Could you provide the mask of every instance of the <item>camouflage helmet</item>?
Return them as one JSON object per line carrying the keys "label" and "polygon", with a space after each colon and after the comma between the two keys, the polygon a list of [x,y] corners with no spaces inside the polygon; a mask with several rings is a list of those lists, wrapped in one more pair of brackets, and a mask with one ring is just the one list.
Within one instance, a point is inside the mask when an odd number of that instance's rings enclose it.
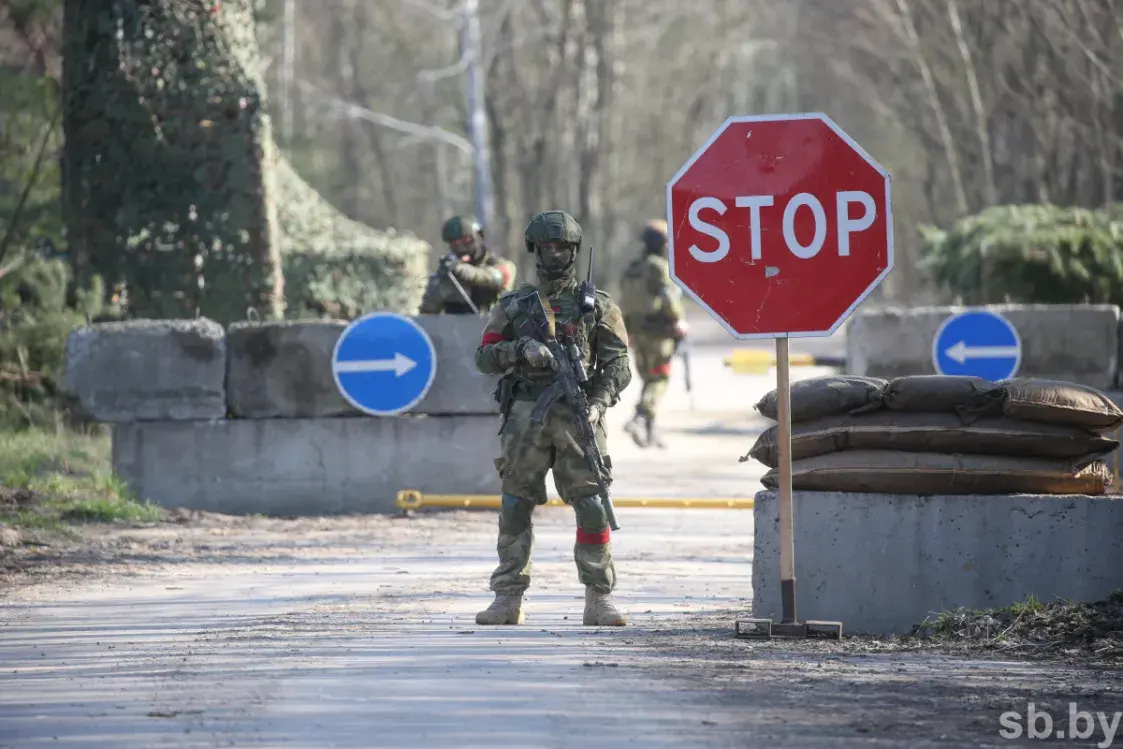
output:
{"label": "camouflage helmet", "polygon": [[652,251],[656,251],[662,248],[667,242],[667,234],[668,230],[667,223],[664,219],[654,219],[647,222],[640,234],[640,238],[645,247]]}
{"label": "camouflage helmet", "polygon": [[475,236],[481,233],[482,228],[478,221],[471,217],[465,216],[455,216],[445,221],[441,229],[442,241],[449,243],[466,236]]}
{"label": "camouflage helmet", "polygon": [[537,243],[557,241],[572,245],[578,250],[582,241],[582,230],[578,222],[570,215],[561,211],[538,212],[531,220],[526,228],[524,238],[527,251],[533,253]]}

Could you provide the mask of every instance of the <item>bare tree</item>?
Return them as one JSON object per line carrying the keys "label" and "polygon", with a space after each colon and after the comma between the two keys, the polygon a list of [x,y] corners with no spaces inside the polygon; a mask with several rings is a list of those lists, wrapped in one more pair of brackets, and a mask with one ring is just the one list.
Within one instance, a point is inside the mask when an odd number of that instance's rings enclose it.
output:
{"label": "bare tree", "polygon": [[[899,266],[883,290],[889,296],[916,298],[925,289],[919,263],[917,224],[947,222],[990,205],[1039,201],[1094,206],[1121,200],[1123,181],[1123,4],[1118,0],[987,0],[801,0],[779,4],[763,0],[496,0],[478,8],[488,159],[494,187],[494,214],[488,235],[495,250],[519,261],[523,227],[535,211],[560,207],[578,216],[599,253],[605,281],[634,250],[636,228],[647,218],[664,214],[665,181],[729,114],[806,110],[826,111],[893,173]],[[465,93],[465,56],[456,29],[461,0],[389,0],[378,4],[342,1],[299,5],[294,75],[345,103],[354,131],[343,128],[336,109],[303,89],[294,116],[294,159],[322,191],[369,222],[405,226],[438,245],[440,220],[451,211],[475,213],[472,119]],[[273,56],[283,58],[280,5],[273,21],[262,26]],[[334,55],[349,51],[347,66]],[[353,191],[353,207],[342,195]]]}

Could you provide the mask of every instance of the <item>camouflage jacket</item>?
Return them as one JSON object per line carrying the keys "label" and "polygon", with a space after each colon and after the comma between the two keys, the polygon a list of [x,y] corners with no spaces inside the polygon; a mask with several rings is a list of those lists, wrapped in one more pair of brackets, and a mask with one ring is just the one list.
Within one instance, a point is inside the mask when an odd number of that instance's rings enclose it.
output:
{"label": "camouflage jacket", "polygon": [[[486,254],[478,264],[463,262],[454,271],[457,279],[481,312],[486,312],[494,305],[501,294],[513,288],[517,270],[515,264],[508,260]],[[472,314],[471,308],[465,303],[463,295],[449,279],[443,269],[439,269],[429,277],[419,310],[421,314]]]}
{"label": "camouflage jacket", "polygon": [[519,297],[536,289],[554,317],[556,330],[570,335],[581,344],[581,351],[589,378],[586,390],[590,403],[598,402],[607,407],[615,404],[631,379],[627,334],[619,308],[605,292],[597,291],[594,311],[585,315],[579,307],[578,284],[571,281],[552,293],[548,288],[525,284],[515,291],[503,294],[491,311],[475,356],[477,369],[485,375],[505,375],[500,390],[507,384],[512,398],[535,399],[557,376],[551,371],[533,370],[519,359],[525,339],[535,337],[528,318],[518,309],[516,302]]}
{"label": "camouflage jacket", "polygon": [[631,262],[622,274],[620,305],[627,329],[634,335],[644,333],[655,336],[673,337],[675,325],[686,316],[681,301],[681,290],[671,280],[668,261],[660,255],[644,254]]}

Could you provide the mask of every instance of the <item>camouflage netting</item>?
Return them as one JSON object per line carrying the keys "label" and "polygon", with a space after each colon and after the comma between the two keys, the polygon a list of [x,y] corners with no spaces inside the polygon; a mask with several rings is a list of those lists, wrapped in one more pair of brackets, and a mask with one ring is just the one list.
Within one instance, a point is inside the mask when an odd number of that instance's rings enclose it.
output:
{"label": "camouflage netting", "polygon": [[282,254],[289,318],[325,317],[348,320],[373,309],[388,309],[413,313],[419,305],[424,288],[429,245],[409,235],[396,234],[393,230],[378,234],[363,224],[347,218],[325,201],[283,161],[278,160],[276,183],[279,199],[278,215],[280,230],[288,250]]}
{"label": "camouflage netting", "polygon": [[348,316],[372,308],[414,311],[422,293],[428,245],[412,235],[378,231],[344,217],[295,174],[277,153],[272,138],[254,30],[252,0],[101,0],[65,0],[64,59],[64,204],[68,237],[79,278],[95,274],[126,285],[131,315],[139,317],[191,317],[197,313],[225,323],[244,318],[251,306],[263,317]]}

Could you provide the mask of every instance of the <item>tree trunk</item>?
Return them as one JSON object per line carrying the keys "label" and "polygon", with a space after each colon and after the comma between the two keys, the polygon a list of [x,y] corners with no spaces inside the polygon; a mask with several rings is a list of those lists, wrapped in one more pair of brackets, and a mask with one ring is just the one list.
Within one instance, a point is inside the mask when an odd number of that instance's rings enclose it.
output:
{"label": "tree trunk", "polygon": [[[221,4],[130,0],[64,0],[65,214],[68,236],[81,274],[99,273],[109,284],[126,282],[134,317],[192,317],[199,313],[225,324],[243,318],[252,306],[264,319],[283,316],[287,295],[290,314],[336,313],[342,299],[357,299],[353,305],[408,310],[417,307],[424,278],[426,245],[408,234],[387,234],[346,219],[301,179],[277,153],[267,113],[251,0],[225,0]],[[348,289],[324,292],[325,279],[333,278],[333,262],[361,263],[367,278],[361,293]],[[341,229],[328,237],[332,225]]]}

